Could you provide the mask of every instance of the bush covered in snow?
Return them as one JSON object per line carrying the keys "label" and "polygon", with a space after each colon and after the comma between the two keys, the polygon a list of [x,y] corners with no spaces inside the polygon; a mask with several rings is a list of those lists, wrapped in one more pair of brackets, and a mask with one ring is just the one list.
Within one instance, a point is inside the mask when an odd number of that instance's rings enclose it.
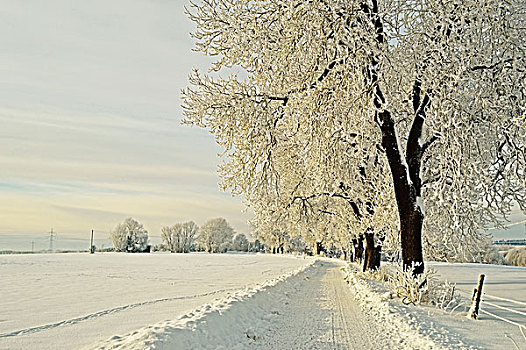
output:
{"label": "bush covered in snow", "polygon": [[230,243],[228,240],[227,242],[223,242],[215,252],[224,253],[228,253],[226,252],[231,251],[233,250],[231,241]]}
{"label": "bush covered in snow", "polygon": [[233,241],[232,245],[232,249],[236,251],[240,251],[247,252],[248,250],[249,242],[245,234],[240,233],[236,235]]}
{"label": "bush covered in snow", "polygon": [[432,269],[425,269],[424,273],[415,276],[414,269],[404,269],[399,265],[393,265],[384,272],[387,279],[387,284],[389,288],[397,297],[401,298],[404,304],[421,304],[421,303],[434,305],[440,308],[447,308],[458,303],[458,299],[455,294],[455,286],[448,283],[439,281],[436,277],[436,271]]}
{"label": "bush covered in snow", "polygon": [[367,280],[373,279],[381,282],[382,284],[389,292],[386,293],[389,299],[394,298],[400,298],[402,303],[406,304],[422,304],[433,305],[438,308],[443,309],[453,309],[464,303],[455,291],[455,286],[446,281],[442,282],[436,276],[437,272],[432,269],[426,268],[422,274],[414,275],[414,268],[404,270],[401,265],[395,264],[383,264],[378,270],[362,272],[360,266],[356,265],[347,271],[351,271]]}
{"label": "bush covered in snow", "polygon": [[516,266],[526,266],[526,247],[517,247],[519,248],[514,248],[509,251],[508,252],[505,257],[506,260],[512,264]]}

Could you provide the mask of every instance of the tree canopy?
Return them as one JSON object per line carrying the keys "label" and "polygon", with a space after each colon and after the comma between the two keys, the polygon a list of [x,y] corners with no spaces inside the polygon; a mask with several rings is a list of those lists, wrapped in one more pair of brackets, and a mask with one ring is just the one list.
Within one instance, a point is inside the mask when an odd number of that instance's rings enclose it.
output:
{"label": "tree canopy", "polygon": [[216,58],[209,73],[193,72],[190,76],[190,86],[183,91],[185,122],[209,129],[224,152],[225,162],[219,167],[223,188],[244,196],[256,213],[255,226],[269,232],[273,228],[346,245],[355,234],[372,227],[386,237],[386,244],[400,250],[404,266],[419,264],[416,273],[423,271],[423,246],[430,256],[442,250],[462,250],[465,246],[482,240],[483,228],[503,222],[514,203],[526,212],[526,117],[525,112],[526,30],[525,1],[476,1],[325,0],[317,1],[281,0],[204,0],[191,6],[189,15],[196,25],[196,50]]}

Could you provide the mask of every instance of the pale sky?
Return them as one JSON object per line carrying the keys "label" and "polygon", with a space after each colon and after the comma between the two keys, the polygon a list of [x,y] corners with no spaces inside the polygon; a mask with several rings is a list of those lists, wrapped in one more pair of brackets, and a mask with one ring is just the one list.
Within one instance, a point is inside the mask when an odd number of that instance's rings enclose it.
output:
{"label": "pale sky", "polygon": [[[193,219],[199,226],[209,218],[225,217],[238,232],[250,233],[247,221],[252,215],[243,212],[242,200],[218,190],[216,173],[219,149],[206,131],[181,125],[180,90],[185,87],[192,67],[206,69],[209,60],[191,50],[194,41],[188,36],[194,27],[184,14],[184,0],[94,0],[87,1],[54,0],[13,0],[2,2],[0,9],[0,237],[0,250],[11,249],[29,250],[34,240],[36,249],[46,249],[49,245],[46,234],[52,227],[58,234],[55,248],[87,248],[90,231],[95,228],[96,244],[108,244],[107,238],[112,228],[130,215],[143,223],[150,233],[152,242],[159,242],[160,227]],[[494,232],[496,237],[526,237],[524,225],[515,225],[507,233]],[[514,213],[511,220],[520,221],[524,217]]]}
{"label": "pale sky", "polygon": [[155,242],[162,226],[193,219],[199,226],[209,218],[225,217],[238,232],[250,233],[247,221],[251,215],[242,212],[244,206],[241,199],[219,191],[217,170],[219,149],[206,131],[181,125],[180,90],[185,87],[192,67],[207,68],[207,59],[191,50],[193,42],[189,35],[194,26],[184,14],[183,0],[118,0],[106,1],[25,0],[2,2],[0,9],[0,193],[0,249],[31,249],[31,241],[35,241],[36,249],[44,249],[50,244],[45,235],[52,227],[58,234],[56,248],[84,247],[92,227],[101,244],[112,228],[127,217],[132,216],[144,224]]}

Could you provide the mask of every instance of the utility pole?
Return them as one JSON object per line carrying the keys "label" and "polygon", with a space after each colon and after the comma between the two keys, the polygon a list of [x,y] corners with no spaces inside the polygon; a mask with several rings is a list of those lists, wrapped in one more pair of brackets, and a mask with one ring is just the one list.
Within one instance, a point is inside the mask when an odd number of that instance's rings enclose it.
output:
{"label": "utility pole", "polygon": [[55,233],[52,227],[50,231],[51,232],[47,232],[51,235],[49,236],[50,244],[50,252],[53,252],[53,242],[56,237],[56,231]]}
{"label": "utility pole", "polygon": [[94,235],[94,231],[92,228],[91,233],[90,249],[90,254],[93,254],[95,251],[93,244]]}

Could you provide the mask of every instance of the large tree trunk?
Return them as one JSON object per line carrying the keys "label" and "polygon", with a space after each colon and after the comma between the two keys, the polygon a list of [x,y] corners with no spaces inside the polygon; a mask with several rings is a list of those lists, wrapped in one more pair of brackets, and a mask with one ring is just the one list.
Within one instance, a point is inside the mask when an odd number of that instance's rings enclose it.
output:
{"label": "large tree trunk", "polygon": [[374,250],[374,233],[370,232],[366,232],[365,235],[365,246],[363,263],[362,270],[364,272],[368,270],[369,268],[370,261],[372,257]]}
{"label": "large tree trunk", "polygon": [[[429,89],[423,94],[421,87],[421,81],[418,75],[415,80],[412,93],[413,108],[415,113],[408,137],[405,158],[398,137],[394,120],[390,111],[386,109],[386,101],[380,85],[378,68],[380,59],[373,54],[368,74],[373,90],[373,101],[377,110],[375,117],[382,134],[382,145],[385,151],[391,172],[399,215],[402,258],[405,269],[410,268],[414,265],[414,275],[421,274],[424,270],[422,247],[422,227],[424,214],[417,200],[421,195],[421,188],[420,169],[422,162],[422,156],[426,148],[434,141],[432,139],[422,144],[420,140],[426,115],[425,112],[430,103]],[[382,18],[379,14],[377,0],[372,0],[371,6],[365,4],[361,7],[370,17],[375,30],[376,40],[379,46],[385,44],[384,30]]]}
{"label": "large tree trunk", "polygon": [[[418,158],[414,156],[410,149],[413,145],[411,138],[408,141],[408,162],[405,159],[398,143],[394,122],[389,111],[382,111],[377,115],[382,133],[382,144],[386,153],[392,176],[400,223],[400,233],[402,258],[404,269],[409,269],[414,266],[414,275],[423,273],[424,269],[424,265],[422,249],[422,227],[424,215],[420,206],[417,202],[420,191],[410,177],[410,173],[416,172],[414,167],[409,168],[408,163],[418,166],[416,170],[419,172],[421,160],[421,153],[417,154]],[[413,178],[419,178],[418,172]],[[414,141],[418,143],[418,139]]]}
{"label": "large tree trunk", "polygon": [[424,267],[422,247],[422,234],[423,214],[419,208],[413,208],[413,210],[409,210],[404,213],[400,213],[400,226],[401,250],[404,269],[414,268],[413,274],[416,275],[424,272]]}
{"label": "large tree trunk", "polygon": [[355,238],[353,238],[351,242],[351,247],[349,259],[351,262],[355,262],[356,260],[356,254],[355,254],[357,243],[357,239]]}

